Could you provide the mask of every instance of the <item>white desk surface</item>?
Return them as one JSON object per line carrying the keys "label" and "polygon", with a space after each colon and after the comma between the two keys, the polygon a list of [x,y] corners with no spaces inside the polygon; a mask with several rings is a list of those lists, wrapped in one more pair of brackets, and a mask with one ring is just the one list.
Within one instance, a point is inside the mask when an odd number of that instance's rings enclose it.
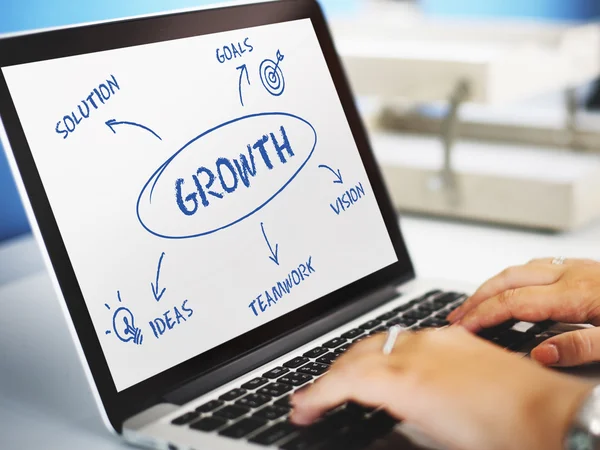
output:
{"label": "white desk surface", "polygon": [[[85,380],[48,277],[42,264],[36,244],[29,235],[0,246],[0,304],[3,312],[0,316],[0,448],[4,450],[39,449],[47,450],[60,449],[112,450],[129,448],[103,428]],[[582,256],[600,259],[600,223],[568,234],[541,234],[529,231],[511,230],[480,225],[414,217],[406,217],[401,220],[402,229],[419,276],[430,278],[449,278],[477,284],[508,265],[521,263],[538,256]]]}

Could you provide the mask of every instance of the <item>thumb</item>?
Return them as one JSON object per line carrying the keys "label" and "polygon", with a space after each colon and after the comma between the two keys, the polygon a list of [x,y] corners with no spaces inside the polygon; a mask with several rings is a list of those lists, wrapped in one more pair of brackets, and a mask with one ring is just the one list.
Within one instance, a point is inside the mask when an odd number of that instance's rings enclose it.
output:
{"label": "thumb", "polygon": [[543,365],[565,367],[575,366],[593,362],[600,361],[600,328],[587,328],[558,335],[548,339],[532,350],[531,357]]}

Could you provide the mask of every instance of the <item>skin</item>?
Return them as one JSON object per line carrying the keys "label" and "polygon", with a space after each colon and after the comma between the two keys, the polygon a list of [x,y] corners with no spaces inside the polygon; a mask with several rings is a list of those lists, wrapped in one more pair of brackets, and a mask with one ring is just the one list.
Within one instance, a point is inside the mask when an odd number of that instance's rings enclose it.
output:
{"label": "skin", "polygon": [[384,355],[382,349],[386,336],[381,334],[357,343],[336,361],[325,376],[292,397],[293,410],[291,420],[300,425],[308,425],[328,410],[350,400],[372,407],[382,407],[391,415],[420,427],[425,433],[451,449],[470,450],[510,450],[514,449],[545,450],[560,450],[572,416],[591,389],[587,383],[546,369],[532,361],[520,358],[482,340],[459,327],[451,327],[443,330],[415,333],[404,332],[400,335],[390,355]]}
{"label": "skin", "polygon": [[553,265],[550,258],[531,261],[527,264],[509,268],[486,282],[458,309],[447,318],[453,323],[473,332],[497,325],[509,319],[537,322],[550,319],[555,321],[578,324],[589,324],[595,327],[567,333],[548,339],[531,352],[531,356],[541,364],[566,367],[579,365],[600,360],[600,328],[596,328],[600,323],[600,263],[591,260],[575,259],[567,259],[563,265]]}

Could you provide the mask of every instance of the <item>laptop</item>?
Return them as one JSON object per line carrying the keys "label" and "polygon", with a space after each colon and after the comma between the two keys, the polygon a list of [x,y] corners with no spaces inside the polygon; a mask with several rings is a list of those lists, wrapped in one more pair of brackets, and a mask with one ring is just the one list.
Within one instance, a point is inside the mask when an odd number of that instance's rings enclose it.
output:
{"label": "laptop", "polygon": [[[25,34],[0,39],[0,113],[4,146],[103,419],[108,429],[134,445],[158,449],[366,448],[388,444],[395,448],[435,448],[382,411],[351,403],[342,405],[315,425],[301,429],[288,422],[290,394],[325,374],[333,362],[357,341],[396,325],[414,330],[447,326],[446,315],[465,300],[468,287],[416,278],[401,232],[320,7],[314,0],[283,0],[188,11]],[[486,338],[515,351],[547,330],[545,324],[508,323],[487,332]]]}

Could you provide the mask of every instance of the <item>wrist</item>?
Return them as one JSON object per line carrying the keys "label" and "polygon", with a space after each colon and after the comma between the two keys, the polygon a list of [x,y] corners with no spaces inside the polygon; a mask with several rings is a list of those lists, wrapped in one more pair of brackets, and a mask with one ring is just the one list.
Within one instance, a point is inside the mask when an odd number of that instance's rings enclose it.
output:
{"label": "wrist", "polygon": [[593,385],[571,377],[551,373],[553,380],[546,384],[546,388],[537,390],[527,410],[528,417],[533,424],[532,431],[537,437],[536,441],[539,445],[529,448],[537,448],[547,450],[564,450],[567,436],[569,431],[580,408],[593,389]]}

